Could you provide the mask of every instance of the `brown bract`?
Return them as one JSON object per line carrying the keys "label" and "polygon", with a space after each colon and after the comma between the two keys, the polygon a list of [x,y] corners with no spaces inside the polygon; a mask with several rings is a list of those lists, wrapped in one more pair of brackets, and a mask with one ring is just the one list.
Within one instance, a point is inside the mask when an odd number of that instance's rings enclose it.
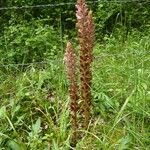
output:
{"label": "brown bract", "polygon": [[76,59],[75,55],[73,51],[72,45],[69,41],[67,44],[66,51],[64,58],[64,62],[66,67],[67,74],[69,81],[70,84],[69,85],[70,102],[70,108],[71,122],[73,131],[72,142],[75,146],[76,145],[77,135],[77,131],[78,125],[77,121],[78,101],[79,97],[78,99],[78,88],[76,80]]}
{"label": "brown bract", "polygon": [[[84,127],[84,129],[87,129],[89,124],[90,118],[91,98],[91,93],[92,73],[91,68],[92,58],[92,54],[94,43],[94,23],[92,17],[92,12],[88,10],[86,3],[85,5],[85,0],[77,0],[76,8],[77,8],[76,14],[77,20],[78,35],[80,48],[80,82],[80,97],[81,103],[78,102],[79,98],[78,93],[78,87],[76,79],[76,59],[72,46],[70,42],[68,42],[64,59],[65,64],[68,78],[69,80],[69,84],[70,104],[70,110],[72,127],[73,131],[72,142],[74,148],[77,142],[77,128],[78,130],[80,124],[79,121],[81,119],[81,127]],[[77,118],[77,116],[78,110],[80,113],[79,113],[81,117],[82,118]],[[79,110],[78,107],[79,109],[80,107],[80,112]]]}
{"label": "brown bract", "polygon": [[91,70],[92,56],[92,52],[94,44],[94,23],[92,17],[92,13],[90,10],[89,12],[86,3],[85,5],[85,0],[78,0],[76,5],[77,11],[76,13],[77,21],[78,35],[80,47],[80,71],[81,89],[81,96],[82,104],[81,108],[83,112],[84,123],[84,127],[87,128],[90,120],[90,115],[91,97],[91,88],[92,74]]}

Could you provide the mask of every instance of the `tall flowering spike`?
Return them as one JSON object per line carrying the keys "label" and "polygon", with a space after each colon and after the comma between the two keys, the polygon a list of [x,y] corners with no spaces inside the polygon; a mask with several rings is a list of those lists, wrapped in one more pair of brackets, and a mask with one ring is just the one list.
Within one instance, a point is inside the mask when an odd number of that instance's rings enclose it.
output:
{"label": "tall flowering spike", "polygon": [[85,5],[85,0],[77,0],[76,9],[77,7],[76,18],[77,16],[77,21],[78,35],[80,47],[80,71],[81,89],[81,96],[82,104],[81,108],[83,112],[84,124],[84,128],[87,128],[90,120],[90,116],[91,98],[91,89],[92,74],[91,70],[92,56],[92,52],[94,44],[94,23],[92,17],[92,13],[90,10],[89,12],[86,3]]}
{"label": "tall flowering spike", "polygon": [[66,67],[67,74],[69,79],[70,80],[75,78],[76,62],[76,57],[73,51],[72,44],[69,42],[67,42],[66,51],[64,58],[64,62]]}
{"label": "tall flowering spike", "polygon": [[72,44],[69,42],[67,43],[66,52],[64,57],[64,61],[66,68],[67,74],[69,81],[70,85],[69,86],[70,101],[70,110],[71,120],[73,132],[72,142],[72,146],[75,146],[77,141],[77,130],[78,126],[77,117],[78,106],[77,108],[78,102],[78,98],[79,100],[78,93],[78,86],[76,80],[76,58],[74,53],[73,52]]}

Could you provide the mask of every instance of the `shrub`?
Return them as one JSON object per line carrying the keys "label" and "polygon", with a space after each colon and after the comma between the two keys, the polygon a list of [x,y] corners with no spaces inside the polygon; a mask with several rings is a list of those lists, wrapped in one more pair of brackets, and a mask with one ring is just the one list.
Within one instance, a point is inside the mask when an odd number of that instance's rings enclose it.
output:
{"label": "shrub", "polygon": [[50,59],[54,59],[56,55],[60,52],[59,35],[57,31],[54,31],[53,27],[46,25],[45,26],[39,23],[34,22],[36,23],[28,24],[30,23],[24,23],[18,24],[14,26],[12,25],[8,27],[6,27],[4,31],[4,35],[0,38],[1,47],[0,52],[0,58],[2,63],[28,63],[38,61],[42,61],[46,59],[46,58]]}

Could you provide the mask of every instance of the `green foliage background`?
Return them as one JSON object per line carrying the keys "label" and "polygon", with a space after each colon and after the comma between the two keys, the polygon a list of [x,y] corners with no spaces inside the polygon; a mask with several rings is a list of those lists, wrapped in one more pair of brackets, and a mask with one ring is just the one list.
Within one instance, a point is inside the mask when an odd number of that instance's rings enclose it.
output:
{"label": "green foliage background", "polygon": [[[6,62],[13,63],[20,63],[25,62],[40,61],[50,55],[55,56],[62,47],[63,43],[63,38],[67,35],[72,39],[75,35],[75,5],[63,5],[61,6],[45,7],[17,9],[0,10],[0,36],[1,34],[0,41],[1,45],[0,52],[1,62],[6,63]],[[128,34],[134,29],[141,31],[143,31],[149,28],[150,12],[149,6],[150,2],[146,1],[138,2],[132,2],[132,0],[128,2],[119,1],[103,1],[96,3],[97,2],[89,3],[90,7],[93,11],[95,19],[97,40],[102,41],[104,37],[108,35],[118,36],[118,33],[115,33],[118,28],[124,42],[126,39]],[[34,0],[29,1],[19,0],[12,0],[6,1],[2,0],[0,6],[3,7],[25,6],[53,4],[66,3],[72,3],[76,1],[71,0],[66,2],[65,0],[54,1],[50,0],[45,1],[39,0],[34,1]],[[56,44],[61,42],[62,44]]]}

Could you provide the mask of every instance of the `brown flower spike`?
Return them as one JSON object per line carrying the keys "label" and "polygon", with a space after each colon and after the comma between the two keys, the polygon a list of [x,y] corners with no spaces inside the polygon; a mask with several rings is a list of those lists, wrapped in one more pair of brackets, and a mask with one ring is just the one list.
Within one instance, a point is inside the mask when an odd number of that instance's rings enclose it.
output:
{"label": "brown flower spike", "polygon": [[87,129],[89,124],[90,118],[91,98],[91,91],[92,73],[91,68],[92,58],[92,54],[94,43],[94,32],[95,28],[94,27],[94,23],[92,17],[92,12],[88,10],[86,3],[85,5],[85,0],[77,0],[77,4],[76,6],[77,10],[76,14],[77,20],[78,35],[80,47],[80,78],[81,82],[80,95],[81,102],[80,106],[78,106],[79,104],[78,99],[79,101],[78,91],[78,87],[76,79],[76,59],[72,46],[70,42],[68,42],[64,59],[65,64],[68,78],[70,83],[69,87],[70,101],[71,99],[70,105],[71,113],[71,118],[72,128],[74,132],[72,138],[72,146],[75,147],[77,142],[77,130],[79,127],[79,121],[77,117],[78,107],[82,107],[80,109],[81,116],[84,120],[83,125],[81,121],[81,125],[86,129]]}
{"label": "brown flower spike", "polygon": [[77,120],[77,116],[78,106],[77,108],[78,103],[79,102],[77,102],[79,98],[78,97],[78,86],[76,80],[76,58],[74,53],[73,52],[72,44],[69,42],[67,43],[66,52],[64,58],[64,62],[66,67],[67,75],[70,83],[69,88],[70,100],[71,100],[70,104],[70,108],[71,120],[73,132],[72,142],[73,146],[75,146],[77,141],[77,131],[78,125]]}
{"label": "brown flower spike", "polygon": [[91,70],[92,56],[92,52],[94,44],[94,24],[91,11],[88,11],[87,5],[85,4],[85,0],[77,0],[77,6],[76,4],[77,11],[76,13],[77,21],[78,35],[80,47],[80,71],[81,89],[81,96],[82,104],[81,108],[83,112],[84,124],[84,128],[87,129],[90,119],[90,115],[91,97],[91,88],[92,74]]}

